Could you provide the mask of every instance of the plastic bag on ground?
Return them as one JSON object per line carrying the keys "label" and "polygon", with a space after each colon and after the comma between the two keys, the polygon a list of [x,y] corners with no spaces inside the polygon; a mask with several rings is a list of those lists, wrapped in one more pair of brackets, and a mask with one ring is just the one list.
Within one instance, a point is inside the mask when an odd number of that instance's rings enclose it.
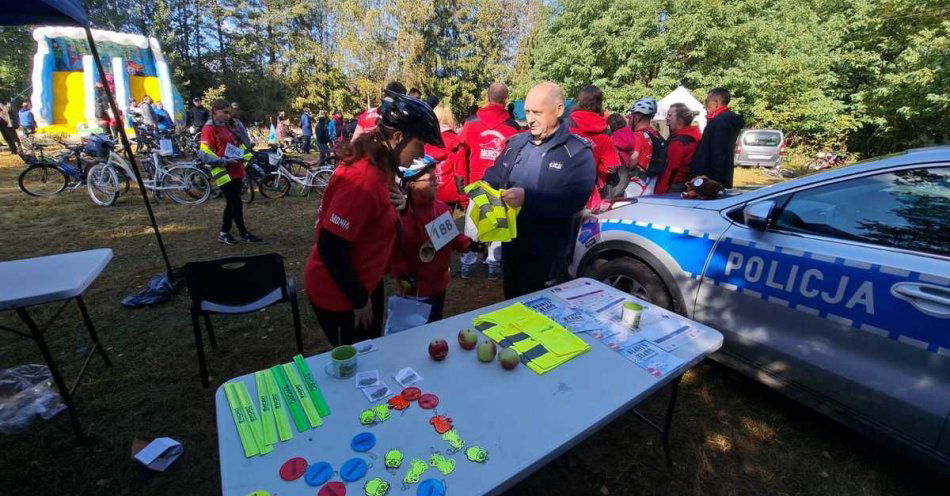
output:
{"label": "plastic bag on ground", "polygon": [[25,431],[37,417],[47,420],[66,408],[60,395],[54,388],[52,382],[52,376],[48,367],[40,364],[28,364],[11,368],[0,370],[0,434],[7,435]]}
{"label": "plastic bag on ground", "polygon": [[163,272],[154,276],[150,279],[146,288],[137,294],[126,297],[120,303],[127,308],[138,308],[156,305],[169,301],[178,291],[180,287],[180,280],[169,278],[167,273]]}

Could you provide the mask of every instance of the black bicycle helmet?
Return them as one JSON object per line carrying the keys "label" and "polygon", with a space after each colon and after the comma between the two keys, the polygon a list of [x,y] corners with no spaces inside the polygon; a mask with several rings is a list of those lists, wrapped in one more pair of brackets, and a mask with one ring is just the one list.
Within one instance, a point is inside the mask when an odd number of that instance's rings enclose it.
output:
{"label": "black bicycle helmet", "polygon": [[418,99],[388,90],[385,90],[387,96],[383,101],[378,110],[379,116],[379,125],[401,131],[408,137],[416,138],[428,144],[440,147],[444,147],[439,123],[432,109],[424,102]]}

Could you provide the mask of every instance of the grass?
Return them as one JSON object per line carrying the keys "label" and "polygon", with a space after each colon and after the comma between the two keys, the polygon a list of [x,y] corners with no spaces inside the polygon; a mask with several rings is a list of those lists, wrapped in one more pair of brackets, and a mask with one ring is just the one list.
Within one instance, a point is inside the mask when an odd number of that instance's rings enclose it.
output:
{"label": "grass", "polygon": [[[18,191],[15,182],[21,166],[19,160],[4,153],[0,160],[0,261],[100,247],[112,247],[116,257],[85,297],[114,365],[106,369],[95,356],[76,396],[82,423],[94,439],[86,445],[76,444],[65,413],[34,425],[24,433],[0,438],[0,488],[3,495],[219,495],[220,489],[213,391],[225,379],[267,367],[294,354],[289,309],[279,307],[249,317],[228,319],[217,326],[220,348],[208,356],[213,388],[200,388],[186,296],[155,308],[128,310],[118,305],[121,298],[136,291],[162,267],[139,197],[129,193],[113,208],[95,207],[82,190],[47,199],[30,198]],[[933,476],[767,388],[707,361],[687,373],[681,392],[672,443],[676,464],[670,472],[664,467],[659,438],[631,415],[623,416],[510,490],[511,495],[586,495],[590,494],[647,495],[913,495],[935,493]],[[317,206],[314,199],[292,198],[270,201],[259,198],[246,209],[249,226],[266,240],[264,244],[227,247],[214,242],[222,205],[219,199],[194,208],[162,202],[154,207],[174,264],[243,253],[275,251],[284,255],[288,272],[299,278],[312,243],[312,228]],[[67,380],[75,376],[88,342],[72,306],[47,336]],[[184,454],[166,473],[152,473],[130,460],[131,441],[168,435],[184,443]],[[445,305],[448,316],[501,300],[500,284],[481,278],[462,283],[453,278]],[[0,368],[42,361],[33,342],[4,333],[0,339]],[[306,354],[323,352],[329,348],[311,312],[303,310]],[[657,416],[665,406],[666,392],[662,391],[641,406]],[[739,170],[736,177],[745,184],[767,180],[754,171]],[[0,315],[0,325],[15,326],[19,324],[9,312]]]}

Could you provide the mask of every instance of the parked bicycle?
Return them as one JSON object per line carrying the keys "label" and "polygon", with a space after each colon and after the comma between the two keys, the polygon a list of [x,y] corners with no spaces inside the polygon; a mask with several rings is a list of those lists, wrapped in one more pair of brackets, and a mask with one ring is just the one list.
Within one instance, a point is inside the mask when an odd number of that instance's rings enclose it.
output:
{"label": "parked bicycle", "polygon": [[85,145],[68,146],[66,151],[54,159],[47,159],[43,153],[43,149],[48,145],[35,144],[34,149],[39,152],[39,156],[22,154],[21,158],[27,163],[27,167],[20,173],[17,183],[20,190],[28,195],[37,197],[50,196],[61,193],[67,189],[73,190],[80,186],[85,184],[85,168],[81,157]]}
{"label": "parked bicycle", "polygon": [[[142,180],[146,189],[152,192],[156,199],[161,199],[165,194],[174,202],[180,204],[200,204],[207,200],[211,193],[210,180],[193,162],[182,162],[166,167],[157,151],[153,150],[151,154],[143,163],[144,174]],[[107,162],[95,164],[89,169],[86,182],[88,191],[93,202],[101,206],[113,206],[120,196],[120,182],[134,177],[130,163],[110,149]]]}
{"label": "parked bicycle", "polygon": [[308,196],[312,191],[322,195],[333,173],[333,168],[329,166],[324,167],[293,158],[284,158],[281,148],[275,148],[278,157],[276,170],[266,175],[260,182],[260,194],[266,198],[280,198],[289,194],[293,196]]}
{"label": "parked bicycle", "polygon": [[818,157],[808,162],[805,166],[806,169],[810,171],[815,171],[827,169],[844,165],[847,161],[847,154],[834,152],[820,153]]}

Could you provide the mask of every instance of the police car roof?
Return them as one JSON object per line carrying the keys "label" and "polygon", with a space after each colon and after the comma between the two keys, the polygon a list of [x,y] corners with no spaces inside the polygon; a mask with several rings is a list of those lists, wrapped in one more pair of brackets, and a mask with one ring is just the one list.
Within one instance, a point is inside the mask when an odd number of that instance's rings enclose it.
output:
{"label": "police car roof", "polygon": [[667,204],[687,208],[700,208],[714,210],[723,209],[758,198],[775,194],[783,191],[833,179],[909,165],[937,163],[950,164],[950,146],[945,145],[913,149],[865,160],[844,166],[822,171],[750,191],[739,189],[728,190],[721,199],[703,201],[678,199],[675,195],[659,195],[639,198],[637,202]]}

